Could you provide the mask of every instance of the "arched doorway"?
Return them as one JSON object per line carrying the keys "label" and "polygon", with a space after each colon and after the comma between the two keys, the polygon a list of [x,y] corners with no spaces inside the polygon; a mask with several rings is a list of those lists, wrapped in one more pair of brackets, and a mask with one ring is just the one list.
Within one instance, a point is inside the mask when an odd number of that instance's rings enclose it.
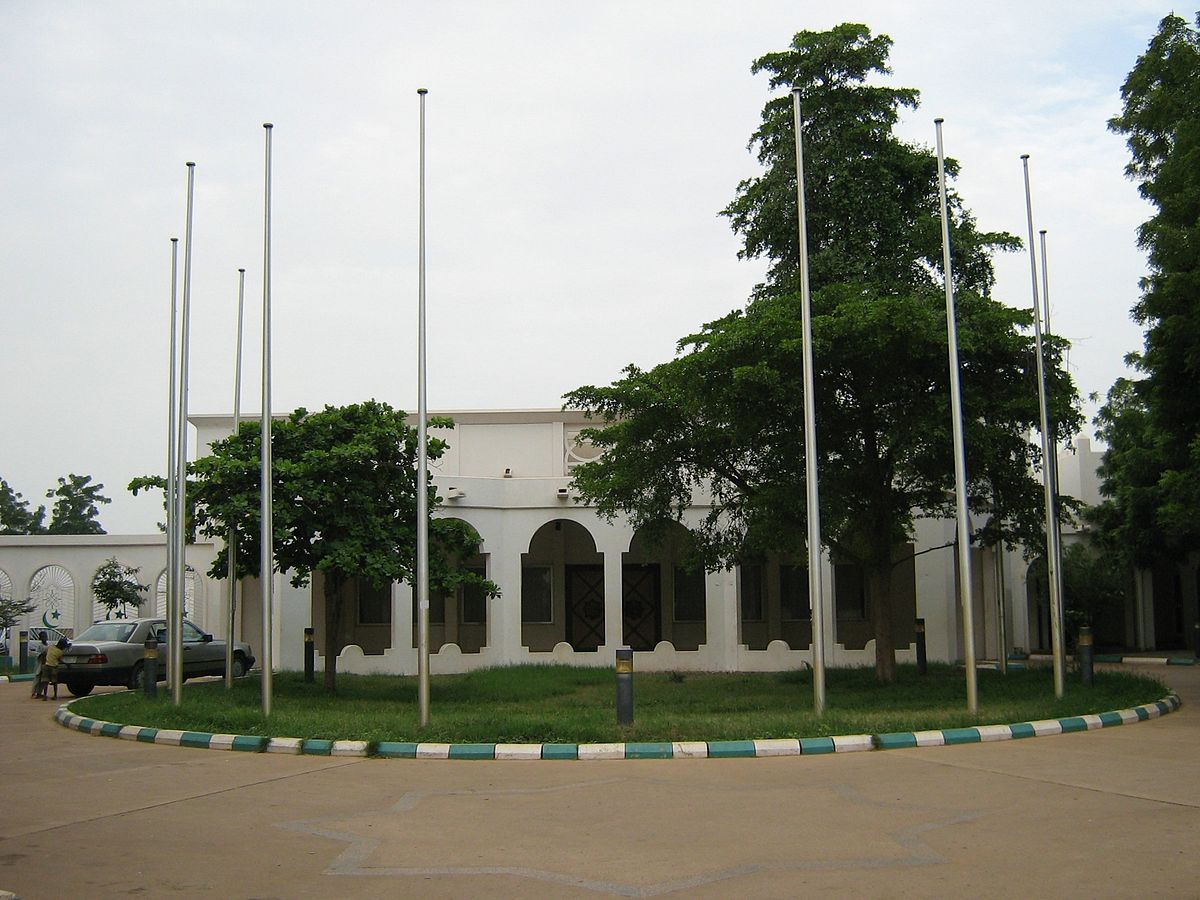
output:
{"label": "arched doorway", "polygon": [[533,651],[549,651],[559,642],[566,641],[578,652],[595,652],[604,642],[604,576],[603,555],[597,551],[595,542],[585,526],[571,520],[557,519],[541,526],[531,538],[528,551],[522,554],[521,597],[522,623],[522,644]]}
{"label": "arched doorway", "polygon": [[671,522],[663,534],[649,537],[641,529],[634,535],[628,552],[623,555],[623,643],[635,650],[653,650],[659,641],[666,640],[678,650],[696,650],[706,642],[706,576],[702,567],[688,564],[691,535],[683,525]]}
{"label": "arched doorway", "polygon": [[[464,584],[449,592],[438,591],[431,588],[429,616],[429,646],[431,652],[436,652],[446,644],[455,644],[463,654],[478,654],[487,644],[488,603],[484,589],[476,584]],[[460,562],[463,568],[481,578],[487,578],[489,566],[488,553],[478,553]],[[413,630],[412,646],[416,648],[418,643],[416,597],[414,590],[411,611]],[[457,519],[470,528],[475,529],[463,520]]]}

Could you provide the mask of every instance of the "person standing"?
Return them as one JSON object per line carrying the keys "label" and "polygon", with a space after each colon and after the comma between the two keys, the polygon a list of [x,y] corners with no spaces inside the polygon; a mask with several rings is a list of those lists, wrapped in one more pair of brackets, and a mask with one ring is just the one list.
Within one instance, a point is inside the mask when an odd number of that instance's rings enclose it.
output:
{"label": "person standing", "polygon": [[47,687],[52,684],[54,691],[54,698],[57,699],[58,681],[58,670],[65,652],[69,646],[69,641],[65,638],[60,638],[54,645],[48,648],[42,668],[42,680],[41,699],[47,700]]}

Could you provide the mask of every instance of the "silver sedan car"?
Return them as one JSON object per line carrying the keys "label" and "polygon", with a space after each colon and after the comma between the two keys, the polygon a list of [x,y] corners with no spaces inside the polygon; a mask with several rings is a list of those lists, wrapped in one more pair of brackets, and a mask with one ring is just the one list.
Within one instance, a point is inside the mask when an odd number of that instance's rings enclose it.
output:
{"label": "silver sedan car", "polygon": [[[57,679],[75,696],[85,696],[97,685],[124,685],[136,690],[144,684],[145,642],[153,637],[159,644],[158,680],[166,679],[167,622],[162,618],[141,618],[98,622],[85,629],[73,640],[62,661]],[[215,639],[186,619],[183,623],[183,678],[225,674],[225,641]],[[243,677],[255,662],[250,644],[235,641],[233,657],[233,677]]]}

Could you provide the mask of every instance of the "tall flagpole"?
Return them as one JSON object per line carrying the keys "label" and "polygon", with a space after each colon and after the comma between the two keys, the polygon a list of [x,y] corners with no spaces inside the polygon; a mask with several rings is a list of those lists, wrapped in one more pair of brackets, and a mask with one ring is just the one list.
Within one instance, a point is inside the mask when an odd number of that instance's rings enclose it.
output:
{"label": "tall flagpole", "polygon": [[169,628],[168,636],[169,666],[172,701],[175,706],[181,705],[183,678],[182,626],[186,592],[186,493],[190,318],[193,206],[195,162],[187,162],[188,175],[187,190],[181,334],[180,339],[180,373],[176,455],[175,593],[173,606],[168,596]]}
{"label": "tall flagpole", "polygon": [[1032,303],[1035,332],[1037,375],[1043,462],[1042,469],[1045,500],[1045,517],[1047,576],[1050,598],[1054,690],[1057,698],[1063,697],[1065,674],[1062,595],[1059,588],[1060,550],[1058,545],[1051,457],[1054,446],[1050,430],[1047,402],[1040,305],[1038,294],[1038,282],[1028,163],[1029,155],[1024,153],[1021,157],[1023,164],[1028,227],[1032,291]]}
{"label": "tall flagpole", "polygon": [[1048,337],[1051,333],[1051,327],[1050,306],[1048,286],[1048,273],[1046,249],[1047,229],[1040,229],[1039,233],[1042,264],[1042,286],[1043,320],[1044,332]]}
{"label": "tall flagpole", "polygon": [[418,615],[418,692],[419,724],[423,727],[429,723],[429,590],[428,567],[428,487],[426,367],[425,170],[425,102],[427,89],[421,87],[417,92],[420,98],[419,202],[418,394],[418,466],[416,478],[417,500],[417,551],[416,568]]}
{"label": "tall flagpole", "polygon": [[935,118],[936,139],[943,250],[943,264],[947,323],[952,425],[954,451],[958,585],[962,624],[968,712],[974,715],[978,710],[973,617],[971,568],[967,502],[967,476],[963,427],[960,376],[950,242],[949,221],[942,133],[943,118]]}
{"label": "tall flagpole", "polygon": [[264,717],[271,715],[273,682],[273,528],[271,402],[271,159],[272,123],[264,123],[265,136],[264,247],[263,280],[262,377],[261,448],[260,561],[260,589],[262,600],[262,657],[261,704]]}
{"label": "tall flagpole", "polygon": [[[176,521],[176,487],[178,419],[177,356],[177,284],[178,238],[171,238],[171,290],[169,369],[169,395],[168,450],[166,526],[167,543],[166,584],[167,614],[172,611],[176,589],[175,574],[176,549],[175,545]],[[169,649],[165,657],[168,667],[172,665]]]}
{"label": "tall flagpole", "polygon": [[[1065,594],[1063,580],[1063,567],[1061,563],[1062,544],[1061,539],[1062,529],[1058,514],[1060,504],[1059,495],[1059,477],[1057,453],[1058,448],[1057,441],[1051,437],[1051,452],[1048,460],[1051,483],[1051,494],[1054,506],[1054,515],[1051,519],[1055,533],[1055,541],[1058,564],[1056,570],[1057,590],[1063,607],[1065,607]],[[1043,334],[1047,340],[1051,334],[1051,326],[1046,239],[1047,231],[1041,228],[1039,232],[1042,268],[1041,269],[1043,315]],[[1048,382],[1045,389],[1048,405],[1050,400]],[[1060,614],[1060,621],[1065,629],[1065,617]]]}
{"label": "tall flagpole", "polygon": [[796,162],[802,329],[804,387],[806,500],[808,567],[808,583],[811,613],[813,662],[814,711],[817,716],[823,715],[826,706],[824,641],[825,637],[824,608],[820,573],[821,559],[820,555],[821,537],[816,445],[815,398],[810,291],[808,265],[808,251],[802,141],[801,89],[795,86],[792,90]]}
{"label": "tall flagpole", "polygon": [[[233,687],[233,668],[236,621],[236,609],[238,590],[237,565],[237,534],[231,527],[227,540],[228,568],[228,611],[226,637],[225,670],[225,683],[227,690]],[[240,428],[240,405],[242,372],[243,322],[245,268],[238,268],[238,293],[233,418],[233,436],[238,435]]]}

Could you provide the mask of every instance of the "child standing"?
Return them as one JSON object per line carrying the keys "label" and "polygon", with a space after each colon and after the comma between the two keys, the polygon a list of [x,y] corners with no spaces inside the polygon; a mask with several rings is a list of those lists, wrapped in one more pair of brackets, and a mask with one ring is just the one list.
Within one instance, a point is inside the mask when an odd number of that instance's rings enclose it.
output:
{"label": "child standing", "polygon": [[44,649],[37,657],[36,666],[34,674],[34,685],[31,697],[33,699],[45,699],[46,689],[46,682],[45,663],[47,656],[47,650]]}
{"label": "child standing", "polygon": [[54,698],[57,699],[58,681],[58,670],[65,652],[69,646],[69,641],[65,638],[61,638],[46,651],[45,659],[42,665],[41,700],[47,700],[47,687],[52,683],[54,690]]}

